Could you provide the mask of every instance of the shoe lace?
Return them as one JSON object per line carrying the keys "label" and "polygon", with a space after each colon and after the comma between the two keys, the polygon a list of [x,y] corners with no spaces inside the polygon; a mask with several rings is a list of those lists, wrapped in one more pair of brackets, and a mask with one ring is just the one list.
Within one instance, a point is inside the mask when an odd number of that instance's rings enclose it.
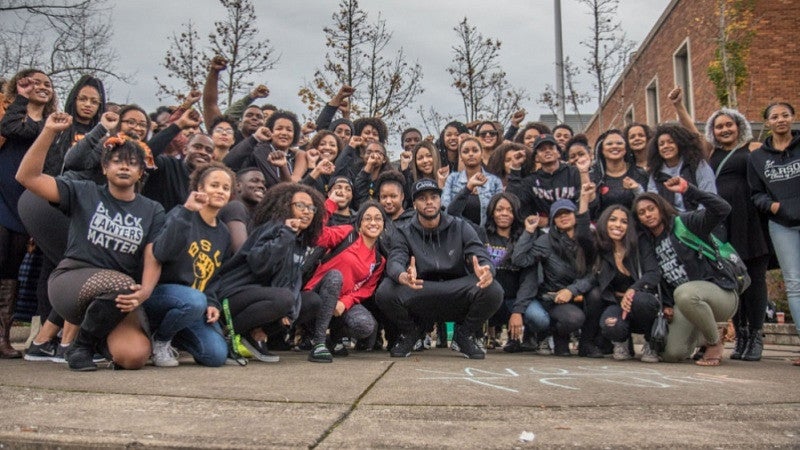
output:
{"label": "shoe lace", "polygon": [[160,359],[177,359],[179,354],[177,350],[169,344],[161,346],[157,346],[155,350],[156,357]]}

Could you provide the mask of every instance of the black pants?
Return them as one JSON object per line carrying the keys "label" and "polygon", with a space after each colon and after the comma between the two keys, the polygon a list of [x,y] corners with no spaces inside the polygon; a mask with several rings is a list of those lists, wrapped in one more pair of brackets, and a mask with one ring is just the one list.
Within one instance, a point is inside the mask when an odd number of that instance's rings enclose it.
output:
{"label": "black pants", "polygon": [[376,302],[388,320],[394,322],[401,333],[409,333],[425,324],[440,320],[457,322],[469,332],[477,331],[485,321],[489,319],[500,306],[503,299],[503,289],[496,280],[484,290],[477,287],[477,277],[471,275],[445,281],[424,281],[423,288],[418,290],[399,284],[388,278],[384,279],[376,292]]}
{"label": "black pants", "polygon": [[762,328],[765,319],[766,307],[768,301],[766,279],[766,273],[769,260],[769,255],[749,259],[744,261],[752,281],[750,286],[741,295],[739,299],[739,308],[733,318],[733,322],[736,326],[741,328],[748,327],[754,330],[758,330]]}
{"label": "black pants", "polygon": [[631,310],[624,321],[622,318],[623,309],[617,304],[610,304],[606,303],[599,321],[599,325],[603,336],[613,342],[622,342],[628,339],[631,333],[639,333],[644,334],[645,340],[649,340],[653,322],[657,316],[660,306],[658,299],[652,294],[641,292],[636,292],[631,306]]}

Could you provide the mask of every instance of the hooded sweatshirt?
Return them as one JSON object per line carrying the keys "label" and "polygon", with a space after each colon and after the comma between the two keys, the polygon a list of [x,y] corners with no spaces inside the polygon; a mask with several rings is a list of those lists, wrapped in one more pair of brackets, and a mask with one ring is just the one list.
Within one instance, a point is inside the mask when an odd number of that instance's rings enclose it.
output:
{"label": "hooded sweatshirt", "polygon": [[[761,148],[751,153],[748,168],[748,180],[752,193],[752,198],[757,208],[771,220],[786,227],[795,227],[800,226],[800,131],[794,130],[792,134],[792,139],[787,148],[781,151],[774,148],[772,136],[768,137]],[[780,207],[776,215],[771,212],[770,207],[773,202],[780,202]]]}
{"label": "hooded sweatshirt", "polygon": [[[45,161],[43,172],[54,176],[61,174],[64,164],[64,156],[69,148],[78,142],[98,124],[102,115],[105,111],[106,98],[102,81],[89,75],[84,75],[79,79],[70,92],[64,104],[64,111],[73,117],[72,125],[66,130],[60,133],[51,145]],[[85,124],[78,122],[77,99],[80,90],[86,86],[94,87],[98,92],[100,97],[100,104],[94,116]]]}
{"label": "hooded sweatshirt", "polygon": [[560,161],[558,168],[551,174],[541,169],[523,178],[520,170],[511,170],[508,177],[507,192],[513,193],[518,196],[521,202],[521,216],[526,217],[532,214],[538,214],[542,216],[548,216],[550,207],[555,201],[563,198],[568,199],[578,204],[581,187],[580,174],[577,168]]}
{"label": "hooded sweatshirt", "polygon": [[387,275],[397,282],[401,273],[407,270],[411,255],[415,257],[418,278],[427,281],[447,281],[467,276],[472,273],[472,255],[477,256],[480,266],[489,265],[494,275],[495,270],[485,246],[480,240],[474,228],[462,219],[441,212],[439,224],[435,229],[425,229],[420,222],[418,213],[407,223],[398,227],[396,239],[387,263]]}

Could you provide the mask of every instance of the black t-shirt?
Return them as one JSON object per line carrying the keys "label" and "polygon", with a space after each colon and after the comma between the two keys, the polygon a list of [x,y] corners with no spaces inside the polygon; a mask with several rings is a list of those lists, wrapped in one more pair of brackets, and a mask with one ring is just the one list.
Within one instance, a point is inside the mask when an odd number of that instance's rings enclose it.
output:
{"label": "black t-shirt", "polygon": [[68,241],[65,257],[85,262],[96,267],[119,271],[138,279],[142,270],[144,247],[153,241],[164,222],[164,209],[159,203],[137,194],[133,201],[122,201],[114,198],[105,186],[99,186],[91,181],[71,180],[56,178],[60,197],[58,208],[70,218]]}
{"label": "black t-shirt", "polygon": [[220,210],[217,216],[218,220],[226,224],[236,221],[244,223],[248,234],[252,231],[252,216],[246,205],[241,200],[232,200]]}
{"label": "black t-shirt", "polygon": [[218,219],[216,226],[211,226],[204,221],[198,212],[190,211],[182,206],[176,206],[167,215],[165,223],[160,233],[155,240],[153,249],[155,258],[163,264],[159,282],[189,286],[200,291],[210,288],[213,283],[209,283],[229,254],[231,238],[227,226]]}
{"label": "black t-shirt", "polygon": [[461,216],[465,219],[471,222],[476,225],[480,225],[481,219],[481,206],[479,196],[476,194],[468,194],[466,204],[462,213]]}

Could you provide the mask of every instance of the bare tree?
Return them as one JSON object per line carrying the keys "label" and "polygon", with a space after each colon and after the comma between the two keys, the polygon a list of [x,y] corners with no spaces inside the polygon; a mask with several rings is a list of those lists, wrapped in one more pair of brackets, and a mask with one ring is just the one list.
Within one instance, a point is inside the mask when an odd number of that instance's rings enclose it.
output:
{"label": "bare tree", "polygon": [[167,71],[167,78],[177,80],[177,86],[170,85],[156,77],[154,78],[158,86],[157,97],[161,100],[168,98],[182,98],[188,90],[200,89],[204,80],[208,58],[204,50],[195,24],[191,21],[181,24],[182,30],[178,33],[173,33],[168,39],[169,47],[161,64]]}
{"label": "bare tree", "polygon": [[403,47],[387,57],[393,33],[387,29],[385,20],[378,16],[376,23],[370,23],[366,12],[359,8],[357,0],[340,0],[340,9],[332,15],[333,26],[324,28],[328,50],[323,67],[315,71],[313,79],[300,88],[299,95],[310,111],[316,111],[336,93],[341,85],[350,85],[356,90],[349,100],[352,113],[365,116],[381,116],[391,128],[397,128],[404,122],[406,110],[424,90],[420,84],[423,76],[421,64],[408,62]]}
{"label": "bare tree", "polygon": [[0,0],[0,17],[6,25],[0,31],[0,46],[3,56],[2,73],[12,73],[27,67],[37,67],[46,72],[53,80],[56,92],[62,99],[77,79],[85,73],[103,79],[113,78],[127,82],[131,76],[116,71],[117,51],[109,45],[114,34],[109,20],[111,12],[103,0],[29,0],[18,2]]}
{"label": "bare tree", "polygon": [[584,40],[580,43],[589,49],[589,56],[584,60],[589,74],[593,77],[594,81],[593,85],[598,103],[598,108],[602,108],[605,97],[614,80],[622,73],[627,62],[628,56],[635,46],[635,42],[628,39],[619,22],[617,12],[619,0],[577,0],[589,8],[589,14],[593,20],[590,28],[591,36],[588,40]]}
{"label": "bare tree", "polygon": [[416,111],[420,118],[424,128],[425,128],[426,134],[438,137],[446,124],[454,120],[453,116],[448,114],[446,115],[439,112],[433,106],[429,106],[426,110],[423,106],[419,106]]}
{"label": "bare tree", "polygon": [[215,21],[215,31],[209,34],[210,48],[213,53],[224,57],[228,62],[228,66],[222,81],[222,86],[227,92],[225,105],[230,105],[237,93],[245,93],[255,84],[247,78],[272,69],[279,60],[279,56],[274,55],[274,50],[268,39],[259,40],[255,11],[252,0],[220,0],[221,5],[226,9],[227,14],[225,20]]}
{"label": "bare tree", "polygon": [[458,34],[458,43],[452,49],[454,54],[453,63],[447,70],[452,78],[452,85],[461,95],[467,123],[487,116],[505,123],[513,111],[518,108],[518,103],[529,96],[523,88],[515,89],[510,86],[498,61],[501,44],[499,40],[484,37],[475,26],[470,26],[466,17],[453,29]]}
{"label": "bare tree", "polygon": [[566,98],[562,99],[551,84],[547,84],[543,92],[539,96],[537,103],[544,105],[557,117],[559,116],[558,110],[562,101],[569,106],[572,112],[577,115],[581,114],[580,110],[581,106],[591,101],[591,97],[587,92],[580,90],[577,84],[577,79],[581,72],[579,68],[573,63],[569,57],[565,57],[563,66],[564,68],[565,94]]}

